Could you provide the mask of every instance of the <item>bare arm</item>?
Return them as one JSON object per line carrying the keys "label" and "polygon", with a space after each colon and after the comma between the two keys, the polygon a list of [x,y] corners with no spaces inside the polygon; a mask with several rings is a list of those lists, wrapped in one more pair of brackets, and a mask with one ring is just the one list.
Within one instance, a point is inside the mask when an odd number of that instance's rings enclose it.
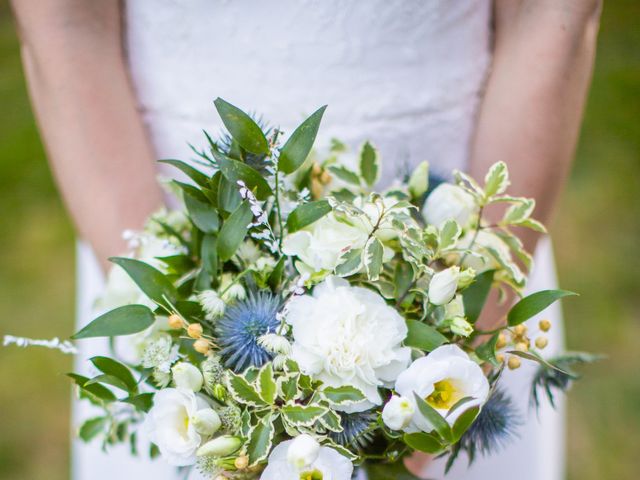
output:
{"label": "bare arm", "polygon": [[154,156],[135,106],[135,100],[128,78],[122,50],[120,8],[119,1],[53,0],[12,0],[21,38],[23,62],[31,98],[50,162],[66,203],[81,236],[89,241],[104,265],[108,256],[121,253],[125,248],[120,234],[127,228],[139,228],[148,214],[161,205],[162,197],[156,182],[153,161]]}
{"label": "bare arm", "polygon": [[[567,177],[574,153],[593,65],[601,4],[599,0],[495,0],[495,39],[493,66],[481,108],[475,137],[472,147],[470,171],[475,178],[482,178],[491,164],[499,160],[505,161],[509,166],[512,183],[511,191],[519,196],[533,197],[536,201],[535,217],[545,223],[549,221],[558,197]],[[502,309],[490,309],[481,320],[482,327],[493,327],[506,311],[506,307]],[[528,250],[533,252],[539,235],[529,230],[518,231]]]}

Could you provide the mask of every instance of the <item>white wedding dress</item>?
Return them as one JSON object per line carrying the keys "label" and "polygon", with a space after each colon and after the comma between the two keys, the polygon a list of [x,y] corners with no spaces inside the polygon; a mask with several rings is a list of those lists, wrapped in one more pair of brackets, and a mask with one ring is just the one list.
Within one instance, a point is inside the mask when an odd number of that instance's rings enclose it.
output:
{"label": "white wedding dress", "polygon": [[[383,158],[383,182],[388,182],[420,161],[429,160],[433,171],[443,175],[467,165],[470,140],[490,63],[491,9],[490,0],[189,0],[129,0],[125,6],[126,42],[132,78],[141,110],[158,157],[187,159],[193,156],[187,144],[203,145],[202,129],[218,134],[221,126],[211,101],[219,96],[242,108],[253,110],[288,132],[319,106],[328,104],[318,141],[319,145],[335,136],[353,146],[368,138],[379,147]],[[463,457],[446,478],[472,480],[506,480],[517,476],[519,480],[559,480],[563,478],[564,442],[562,403],[558,413],[545,404],[538,417],[528,409],[530,376],[535,367],[527,364],[519,372],[507,372],[505,384],[527,420],[519,430],[519,438],[492,458],[479,457],[469,469]],[[86,446],[75,440],[73,471],[76,480],[127,479],[177,479],[176,471],[159,460],[131,459],[125,447],[103,454],[96,443]],[[92,319],[92,304],[102,287],[102,275],[89,248],[81,243],[78,250],[78,309],[80,326]],[[542,241],[535,256],[536,263],[529,289],[553,288],[555,281],[550,243]],[[543,313],[555,323],[547,353],[557,352],[561,345],[560,310],[556,305]],[[104,341],[79,342],[83,352],[79,360],[105,351]],[[443,461],[434,461],[425,474],[430,478],[443,478]],[[87,406],[75,405],[74,424],[91,414]],[[79,362],[79,368],[87,370],[86,362]],[[530,323],[534,329],[539,316]],[[198,478],[196,471],[189,478]]]}

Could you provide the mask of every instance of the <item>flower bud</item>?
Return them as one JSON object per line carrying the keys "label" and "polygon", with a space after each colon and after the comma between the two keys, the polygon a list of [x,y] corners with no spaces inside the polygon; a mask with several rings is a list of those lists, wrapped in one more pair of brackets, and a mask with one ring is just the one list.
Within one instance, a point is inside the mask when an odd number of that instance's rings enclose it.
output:
{"label": "flower bud", "polygon": [[474,329],[472,325],[466,320],[462,317],[455,317],[449,320],[449,327],[452,333],[465,337],[467,337],[473,333]]}
{"label": "flower bud", "polygon": [[546,337],[542,336],[536,338],[535,343],[536,347],[540,349],[544,349],[548,344],[548,341]]}
{"label": "flower bud", "polygon": [[202,338],[200,338],[194,342],[193,347],[196,351],[202,354],[207,354],[209,351],[209,343],[206,339]]}
{"label": "flower bud", "polygon": [[513,328],[513,331],[516,336],[521,336],[525,335],[527,331],[527,327],[523,324],[519,324]]}
{"label": "flower bud", "polygon": [[206,290],[198,294],[197,298],[206,314],[207,319],[211,320],[215,318],[219,317],[223,315],[225,310],[225,306],[224,302],[218,295],[214,290]]}
{"label": "flower bud", "polygon": [[519,357],[515,356],[511,356],[508,360],[507,365],[510,370],[515,370],[521,367],[521,361]]}
{"label": "flower bud", "polygon": [[500,349],[504,348],[507,344],[507,339],[504,333],[500,333],[496,342],[496,349]]}
{"label": "flower bud", "polygon": [[198,323],[192,323],[187,327],[187,332],[188,336],[194,339],[198,339],[202,336],[203,330],[202,326]]}
{"label": "flower bud", "polygon": [[503,354],[498,354],[496,355],[496,359],[499,363],[503,363],[505,359]]}
{"label": "flower bud", "polygon": [[289,445],[287,453],[287,459],[290,464],[299,469],[309,466],[317,459],[320,451],[320,444],[311,436],[307,434],[301,434],[293,439],[292,443]]}
{"label": "flower bud", "polygon": [[454,297],[456,292],[459,273],[459,267],[453,266],[437,273],[433,276],[430,282],[428,292],[429,302],[434,305],[444,305],[450,302]]}
{"label": "flower bud", "polygon": [[528,351],[528,344],[525,342],[518,342],[517,344],[516,342],[515,349],[518,351],[524,352]]}
{"label": "flower bud", "polygon": [[175,314],[171,314],[168,318],[168,323],[170,328],[175,330],[180,329],[183,327],[183,322],[182,318],[178,315],[174,313]]}
{"label": "flower bud", "polygon": [[196,431],[202,435],[209,436],[214,434],[221,426],[221,421],[219,416],[216,411],[210,408],[205,408],[197,411],[191,419],[191,421]]}
{"label": "flower bud", "polygon": [[217,400],[221,402],[225,402],[227,395],[227,391],[223,384],[215,384],[212,389],[211,392],[212,396]]}
{"label": "flower bud", "polygon": [[469,267],[464,270],[460,272],[458,279],[458,288],[465,288],[475,281],[476,277],[476,271],[472,268]]}
{"label": "flower bud", "polygon": [[406,398],[398,396],[392,396],[385,406],[382,413],[382,419],[385,424],[386,425],[393,430],[402,430],[408,426],[414,414],[415,409],[412,403]]}
{"label": "flower bud", "polygon": [[195,366],[189,363],[183,362],[179,362],[171,368],[174,383],[176,387],[193,391],[193,392],[197,392],[202,388],[203,382],[203,377],[199,369]]}
{"label": "flower bud", "polygon": [[247,455],[241,455],[234,460],[234,465],[236,469],[241,470],[245,469],[248,467],[249,463],[249,459]]}
{"label": "flower bud", "polygon": [[425,194],[428,188],[429,178],[429,162],[423,161],[416,167],[411,175],[408,183],[408,187],[409,191],[413,198],[418,198]]}
{"label": "flower bud", "polygon": [[442,183],[432,191],[425,201],[422,213],[426,222],[439,228],[449,219],[455,220],[463,229],[467,227],[476,208],[474,197],[458,186],[446,183]]}
{"label": "flower bud", "polygon": [[548,320],[544,319],[539,322],[539,328],[544,332],[545,332],[549,331],[551,327],[551,322]]}
{"label": "flower bud", "polygon": [[240,448],[242,444],[241,438],[229,435],[224,435],[219,437],[218,437],[211,440],[206,443],[197,450],[197,456],[210,456],[221,457],[232,454]]}

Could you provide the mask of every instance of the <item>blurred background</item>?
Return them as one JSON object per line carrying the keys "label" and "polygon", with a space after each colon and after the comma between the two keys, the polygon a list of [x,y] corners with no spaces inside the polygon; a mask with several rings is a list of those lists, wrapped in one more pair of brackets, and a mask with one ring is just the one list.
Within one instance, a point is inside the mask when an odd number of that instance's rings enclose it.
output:
{"label": "blurred background", "polygon": [[[570,349],[605,353],[609,359],[588,368],[587,378],[575,385],[569,399],[568,480],[636,479],[640,474],[640,251],[640,2],[636,0],[617,0],[605,2],[595,72],[574,170],[551,229],[555,242],[561,287],[581,293],[581,297],[564,303]],[[0,3],[0,246],[0,333],[39,338],[71,335],[74,321],[74,233],[52,181],[30,109],[19,58],[19,48],[10,12],[5,3]],[[69,479],[69,413],[70,383],[62,374],[71,370],[71,357],[39,348],[24,350],[9,346],[0,350],[0,480]]]}

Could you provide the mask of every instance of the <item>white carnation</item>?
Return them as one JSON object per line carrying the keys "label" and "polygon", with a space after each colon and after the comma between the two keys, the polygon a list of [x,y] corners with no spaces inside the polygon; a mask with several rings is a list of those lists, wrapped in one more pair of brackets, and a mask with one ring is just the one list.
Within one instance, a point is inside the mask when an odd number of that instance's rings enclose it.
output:
{"label": "white carnation", "polygon": [[330,386],[350,385],[362,390],[367,400],[348,407],[350,411],[361,411],[383,402],[377,388],[393,382],[410,361],[410,349],[401,345],[407,334],[406,323],[396,310],[389,306],[380,295],[362,287],[352,287],[346,280],[331,276],[315,287],[312,295],[305,295],[294,298],[290,303],[286,320],[293,328],[292,358],[298,363],[302,371]]}

